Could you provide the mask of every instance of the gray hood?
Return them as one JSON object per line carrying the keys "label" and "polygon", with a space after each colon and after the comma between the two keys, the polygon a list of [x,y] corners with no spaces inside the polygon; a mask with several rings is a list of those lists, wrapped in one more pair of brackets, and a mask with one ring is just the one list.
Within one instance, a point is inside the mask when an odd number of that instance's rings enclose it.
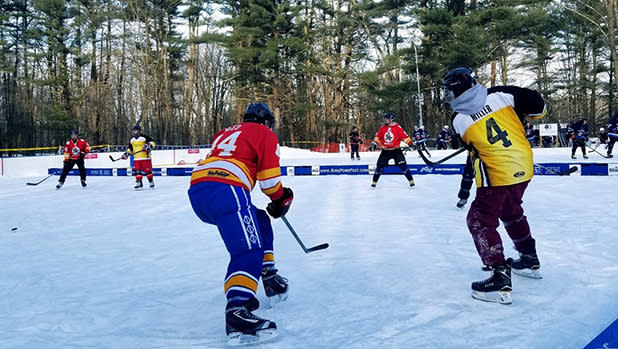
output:
{"label": "gray hood", "polygon": [[472,115],[480,111],[485,106],[487,97],[487,90],[484,86],[478,83],[471,88],[467,90],[458,97],[451,101],[451,106],[456,112],[468,115]]}

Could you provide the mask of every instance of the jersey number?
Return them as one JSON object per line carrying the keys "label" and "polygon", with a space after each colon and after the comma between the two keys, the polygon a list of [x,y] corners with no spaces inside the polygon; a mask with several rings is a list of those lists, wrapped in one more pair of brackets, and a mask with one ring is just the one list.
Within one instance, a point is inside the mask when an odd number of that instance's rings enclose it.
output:
{"label": "jersey number", "polygon": [[221,141],[221,143],[218,143],[219,139],[215,140],[216,147],[214,148],[222,150],[221,151],[218,156],[231,156],[233,151],[235,150],[236,146],[235,144],[239,135],[240,135],[242,131],[236,131]]}
{"label": "jersey number", "polygon": [[[488,142],[492,145],[501,140],[504,147],[508,147],[512,145],[512,142],[507,138],[508,132],[501,129],[496,122],[494,118],[489,118],[486,122],[487,138]],[[494,130],[496,134],[494,136]]]}

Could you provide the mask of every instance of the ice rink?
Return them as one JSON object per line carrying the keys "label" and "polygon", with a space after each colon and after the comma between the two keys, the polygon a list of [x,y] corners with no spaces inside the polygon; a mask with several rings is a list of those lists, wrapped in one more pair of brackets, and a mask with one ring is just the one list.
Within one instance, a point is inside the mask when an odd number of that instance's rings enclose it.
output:
{"label": "ice rink", "polygon": [[[330,248],[305,255],[280,219],[275,221],[275,255],[280,274],[290,279],[290,299],[272,308],[255,311],[260,316],[277,322],[280,338],[268,348],[582,348],[618,316],[618,279],[616,226],[618,177],[574,176],[535,176],[524,197],[524,206],[536,241],[544,279],[536,280],[513,276],[512,305],[484,303],[470,297],[470,283],[487,277],[465,224],[466,211],[455,208],[460,175],[415,175],[416,188],[410,189],[402,175],[383,176],[375,190],[370,189],[371,176],[326,176],[282,177],[283,183],[293,189],[296,197],[287,217],[307,246],[328,242]],[[218,348],[225,347],[223,278],[229,257],[215,227],[201,223],[193,213],[186,194],[190,177],[156,177],[156,190],[133,191],[131,177],[88,177],[88,189],[80,188],[77,177],[69,177],[63,189],[55,191],[56,177],[31,188],[24,183],[42,178],[31,177],[0,178],[0,348]],[[342,153],[338,157],[316,157],[312,160],[288,159],[289,163],[350,161]],[[257,189],[253,192],[255,205],[263,208],[269,201]],[[507,256],[517,255],[501,226]],[[375,163],[375,154],[361,154],[367,163]],[[266,299],[260,286],[260,301]]]}

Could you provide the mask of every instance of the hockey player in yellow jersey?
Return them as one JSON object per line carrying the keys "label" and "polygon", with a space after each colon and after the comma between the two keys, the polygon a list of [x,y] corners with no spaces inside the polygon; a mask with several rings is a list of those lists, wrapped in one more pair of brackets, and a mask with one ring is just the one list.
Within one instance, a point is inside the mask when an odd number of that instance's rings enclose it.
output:
{"label": "hockey player in yellow jersey", "polygon": [[[487,89],[477,81],[475,74],[470,68],[461,66],[451,70],[442,78],[445,95],[455,112],[452,122],[454,130],[458,133],[469,151],[474,170],[477,187],[476,196],[470,207],[467,217],[467,224],[478,252],[484,265],[483,269],[493,272],[488,279],[472,283],[472,296],[477,299],[507,304],[511,303],[511,272],[524,276],[540,278],[538,258],[536,252],[536,246],[521,204],[524,192],[533,175],[533,155],[523,127],[524,118],[535,120],[544,116],[546,111],[545,102],[539,93],[529,89],[512,86],[500,86]],[[519,255],[517,260],[505,259],[503,245],[497,229],[501,220]]]}
{"label": "hockey player in yellow jersey", "polygon": [[151,137],[141,133],[141,126],[135,125],[132,130],[132,134],[133,136],[125,152],[121,158],[126,160],[131,153],[134,157],[133,160],[133,166],[132,170],[136,180],[135,189],[138,190],[143,187],[142,179],[145,175],[148,180],[150,188],[154,188],[154,183],[152,170],[151,151],[155,147],[155,143]]}

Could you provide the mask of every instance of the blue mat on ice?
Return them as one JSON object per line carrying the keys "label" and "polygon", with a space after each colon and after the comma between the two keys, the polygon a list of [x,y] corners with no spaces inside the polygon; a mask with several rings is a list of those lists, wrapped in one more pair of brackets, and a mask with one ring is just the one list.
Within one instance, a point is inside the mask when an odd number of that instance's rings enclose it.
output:
{"label": "blue mat on ice", "polygon": [[613,323],[608,326],[605,330],[589,343],[584,349],[605,349],[618,348],[618,318]]}

